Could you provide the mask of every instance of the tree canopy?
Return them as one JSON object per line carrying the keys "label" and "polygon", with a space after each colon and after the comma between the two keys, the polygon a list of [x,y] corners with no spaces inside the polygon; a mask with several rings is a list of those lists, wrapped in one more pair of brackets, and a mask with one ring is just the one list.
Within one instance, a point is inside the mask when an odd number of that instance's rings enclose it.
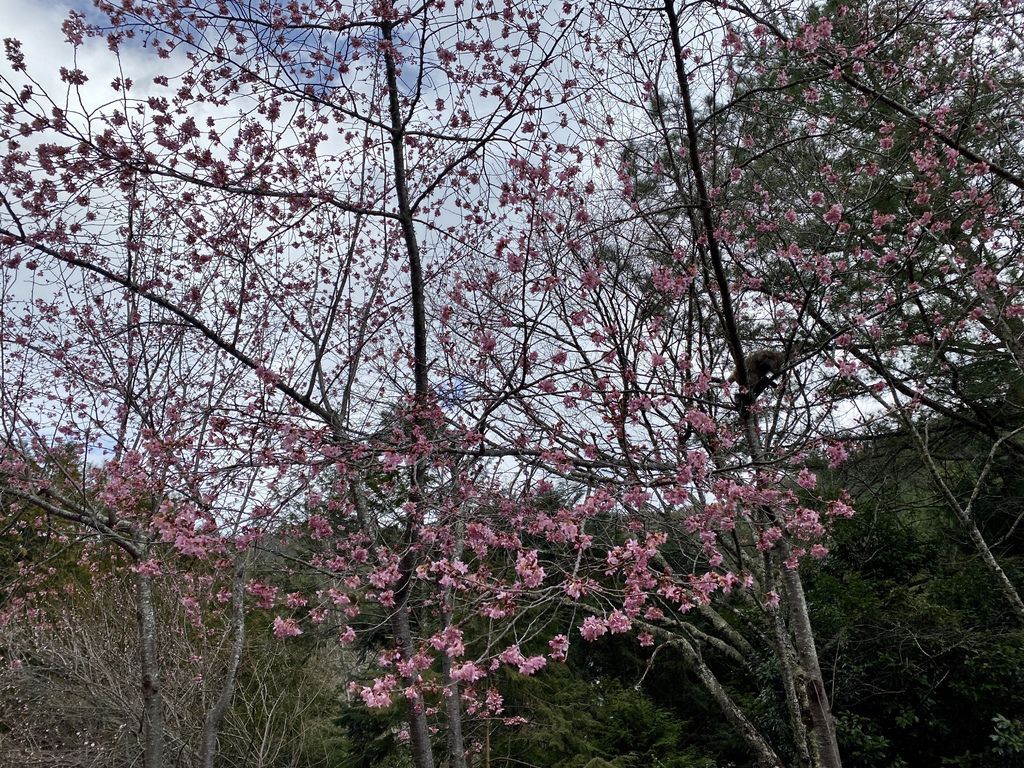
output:
{"label": "tree canopy", "polygon": [[[673,766],[1008,765],[1022,758],[1020,462],[1024,454],[1024,313],[1020,227],[1024,19],[1015,3],[996,0],[840,3],[400,2],[181,0],[94,0],[39,37],[7,37],[0,79],[0,533],[13,556],[0,555],[10,593],[2,605],[3,690],[18,714],[0,723],[0,747],[19,760],[100,765],[112,755],[153,768],[175,765],[442,765]],[[75,697],[101,680],[108,695],[95,718]]]}

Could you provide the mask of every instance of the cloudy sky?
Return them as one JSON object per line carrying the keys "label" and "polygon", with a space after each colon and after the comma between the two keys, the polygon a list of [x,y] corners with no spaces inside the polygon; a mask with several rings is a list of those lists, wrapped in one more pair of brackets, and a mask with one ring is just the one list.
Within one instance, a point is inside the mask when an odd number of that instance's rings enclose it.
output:
{"label": "cloudy sky", "polygon": [[[110,102],[115,95],[109,84],[119,73],[118,59],[113,56],[103,40],[89,40],[77,52],[65,39],[60,27],[72,8],[91,10],[91,1],[73,2],[45,0],[0,0],[0,36],[17,38],[22,44],[29,75],[57,101],[67,91],[66,85],[59,80],[60,67],[77,67],[85,71],[90,80],[81,91],[88,109]],[[164,73],[174,70],[165,63],[127,47],[120,52],[120,68],[130,73],[138,88],[132,94],[138,96],[149,86],[159,64],[163,64]],[[0,63],[0,75],[19,85],[24,82],[24,75],[10,72],[5,58]]]}
{"label": "cloudy sky", "polygon": [[13,37],[21,41],[30,66],[34,70],[45,63],[47,70],[55,70],[61,65],[66,66],[73,61],[73,49],[64,42],[60,29],[63,20],[73,6],[64,2],[46,2],[42,0],[0,0],[3,33],[3,37]]}

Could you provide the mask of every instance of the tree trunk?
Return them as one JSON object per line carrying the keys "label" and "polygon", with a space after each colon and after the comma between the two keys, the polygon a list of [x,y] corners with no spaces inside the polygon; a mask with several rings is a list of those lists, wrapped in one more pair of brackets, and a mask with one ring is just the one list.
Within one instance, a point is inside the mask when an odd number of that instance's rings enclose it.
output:
{"label": "tree trunk", "polygon": [[142,715],[143,762],[144,768],[163,768],[165,734],[157,641],[157,629],[151,579],[147,574],[137,573],[136,578],[136,610],[139,640],[141,669]]}
{"label": "tree trunk", "polygon": [[[424,701],[418,693],[415,698],[408,700],[407,713],[414,768],[435,768]],[[392,620],[392,629],[402,651],[403,659],[409,659],[416,653],[412,636],[408,606],[404,596],[395,610]]]}
{"label": "tree trunk", "polygon": [[[388,88],[391,147],[400,222],[407,251],[410,280],[410,298],[413,326],[413,366],[416,410],[414,422],[423,427],[423,412],[430,399],[427,352],[427,333],[425,307],[425,285],[412,207],[410,201],[404,153],[405,125],[402,115],[399,93],[398,70],[392,46],[393,23],[388,22],[381,25],[381,35],[385,44],[382,48]],[[411,631],[408,605],[414,568],[413,564],[416,527],[425,519],[423,494],[428,466],[423,458],[417,458],[410,474],[409,499],[415,506],[414,517],[407,521],[405,543],[407,549],[402,561],[402,583],[397,595],[398,603],[393,620],[394,631],[405,659],[413,658],[415,648]],[[424,703],[420,695],[409,701],[408,712],[414,764],[418,768],[433,768],[434,764]]]}
{"label": "tree trunk", "polygon": [[[790,626],[797,658],[802,674],[810,720],[808,728],[812,743],[814,764],[822,768],[841,768],[841,761],[836,738],[835,725],[827,692],[821,672],[801,578],[797,569],[782,567],[782,578],[789,608]],[[788,559],[789,544],[783,541],[782,554]]]}
{"label": "tree trunk", "polygon": [[217,742],[221,725],[232,699],[245,640],[245,614],[244,607],[245,585],[245,555],[239,554],[236,561],[232,584],[232,610],[230,628],[232,642],[226,669],[217,700],[207,713],[204,722],[200,752],[200,763],[203,768],[213,768],[218,746]]}
{"label": "tree trunk", "polygon": [[[807,603],[798,569],[781,567],[781,579],[789,615],[789,628],[799,668],[791,671],[797,696],[808,711],[810,721],[806,726],[810,741],[812,762],[816,768],[841,768],[841,759],[836,738],[835,726],[830,703],[820,669]],[[743,408],[741,416],[750,454],[756,467],[764,464],[764,453],[753,416],[748,409]],[[791,552],[788,541],[784,537],[779,543],[779,555],[782,561],[789,559]]]}
{"label": "tree trunk", "polygon": [[[466,748],[462,728],[461,696],[459,683],[451,677],[451,659],[445,651],[441,658],[442,680],[447,691],[445,703],[446,718],[448,723],[448,739],[449,768],[467,768]],[[452,557],[462,559],[464,551],[465,524],[461,509],[452,524],[453,528],[454,542]],[[446,630],[451,626],[455,608],[455,594],[453,588],[446,588],[443,595],[444,608],[442,629]],[[453,472],[452,483],[457,479]]]}
{"label": "tree trunk", "polygon": [[448,762],[449,768],[467,768],[465,748],[462,726],[461,696],[458,682],[451,679],[451,660],[447,654],[442,654],[441,667],[443,682],[447,690],[445,702],[445,709],[448,726],[447,739],[449,757]]}
{"label": "tree trunk", "polygon": [[[777,655],[780,663],[783,686],[794,746],[800,766],[810,766],[811,762],[806,725],[804,721],[804,714],[809,705],[799,686],[800,681],[799,666],[795,658],[795,652],[781,611],[775,610],[770,617],[773,629]],[[775,569],[776,558],[772,558],[770,553],[765,553],[765,572],[770,580],[766,585],[769,589],[774,589]]]}

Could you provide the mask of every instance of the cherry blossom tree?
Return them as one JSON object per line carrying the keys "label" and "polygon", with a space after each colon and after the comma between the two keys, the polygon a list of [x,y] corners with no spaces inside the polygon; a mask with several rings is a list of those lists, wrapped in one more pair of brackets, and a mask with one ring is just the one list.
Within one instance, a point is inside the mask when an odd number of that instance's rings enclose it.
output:
{"label": "cherry blossom tree", "polygon": [[[97,2],[63,24],[68,59],[54,88],[17,40],[5,40],[8,70],[0,79],[2,322],[4,433],[0,488],[25,525],[44,529],[52,517],[125,551],[136,574],[148,768],[165,763],[155,619],[146,614],[153,575],[201,560],[237,566],[237,589],[248,549],[275,548],[283,566],[316,574],[309,594],[285,593],[269,579],[247,585],[258,604],[281,610],[271,626],[280,639],[329,629],[341,643],[386,625],[380,675],[352,688],[372,708],[404,700],[413,764],[435,766],[433,729],[444,729],[448,765],[468,766],[467,722],[501,711],[488,675],[503,665],[529,675],[565,658],[570,643],[632,632],[640,645],[678,650],[760,765],[841,765],[835,721],[801,580],[802,558],[826,556],[829,521],[853,514],[844,497],[819,489],[815,469],[843,463],[850,438],[892,421],[909,430],[949,508],[970,531],[972,497],[959,498],[929,446],[927,412],[968,425],[999,451],[1020,451],[1019,424],[993,413],[1021,372],[1016,206],[1022,183],[1016,115],[1019,21],[998,2],[756,7],[748,4],[390,3]],[[772,654],[790,733],[774,742],[745,713],[704,654],[710,648],[742,666],[758,644]],[[1008,388],[978,396],[956,372],[976,358],[999,360]],[[1017,591],[975,525],[971,534],[1013,609],[1024,616]],[[208,766],[233,685],[225,684],[208,717],[201,751]],[[80,62],[104,46],[116,75],[108,86]],[[757,349],[782,352],[782,371],[748,365]],[[71,453],[75,468],[55,480],[47,460]],[[753,643],[736,617],[737,603],[757,617]],[[130,71],[143,52],[152,71]]]}
{"label": "cherry blossom tree", "polygon": [[[416,685],[423,659],[413,634],[409,610],[421,532],[431,511],[423,490],[432,466],[430,432],[445,381],[431,384],[426,283],[440,293],[449,272],[491,238],[485,219],[502,220],[477,195],[480,178],[505,164],[490,148],[504,145],[535,115],[556,111],[532,104],[538,93],[554,91],[561,102],[575,96],[547,66],[568,46],[565,22],[540,23],[541,9],[522,7],[482,24],[459,9],[325,6],[304,16],[282,7],[235,16],[228,7],[101,6],[102,19],[72,13],[63,31],[73,50],[105,38],[112,50],[143,44],[181,71],[138,84],[126,73],[111,83],[115,100],[97,108],[87,104],[90,74],[75,66],[60,69],[68,90],[56,100],[28,75],[18,42],[6,43],[12,76],[5,80],[5,134],[10,150],[3,194],[8,274],[5,317],[33,328],[34,342],[13,331],[4,344],[19,376],[4,384],[12,418],[6,445],[8,492],[37,507],[49,499],[31,489],[30,450],[46,453],[55,440],[72,444],[91,462],[99,444],[108,491],[98,512],[80,515],[82,523],[114,536],[122,510],[138,516],[137,537],[171,537],[183,554],[203,557],[275,526],[274,513],[327,469],[336,474],[331,503],[351,506],[375,559],[369,582],[380,587],[401,657],[415,762],[432,765],[425,707]],[[398,506],[399,540],[385,538],[353,486],[379,462],[388,470],[407,467],[405,498]],[[120,329],[99,333],[118,342],[90,344],[92,333],[65,345],[66,315],[79,312],[90,329],[97,321],[91,303],[109,313],[123,313]],[[68,369],[94,375],[89,353],[103,358],[114,396],[100,397],[92,380],[56,393],[49,384]],[[153,672],[143,671],[150,704],[146,765],[161,764],[160,710]],[[151,360],[131,340],[151,332],[155,338],[185,338],[184,348],[155,345],[151,353],[184,387],[153,377]],[[517,61],[507,75],[494,60],[491,23],[505,30],[504,55]],[[158,567],[147,548],[128,542],[140,564],[140,605],[145,605],[146,570]],[[383,406],[397,411],[405,428],[375,432]],[[143,668],[154,664],[153,622],[144,622]],[[237,526],[226,525],[215,507],[239,501]],[[334,533],[324,517],[308,520],[314,536]],[[274,626],[280,636],[299,632],[294,621],[284,619]],[[122,443],[138,443],[144,450],[121,454]],[[46,511],[76,518],[67,504]],[[438,254],[424,266],[423,243]],[[141,387],[153,405],[139,409]],[[34,284],[45,298],[24,295]]]}
{"label": "cherry blossom tree", "polygon": [[[842,284],[841,301],[808,301],[806,316],[817,335],[836,340],[838,351],[828,363],[837,368],[850,399],[867,390],[899,427],[910,432],[945,502],[978,550],[1014,615],[1024,617],[1020,595],[994,557],[968,509],[996,455],[1019,455],[1017,389],[1020,372],[1019,274],[1015,222],[1021,178],[1003,159],[1015,155],[1006,145],[1016,128],[1012,105],[1017,96],[996,73],[1018,71],[1020,62],[1013,40],[1017,33],[1001,6],[921,7],[903,17],[898,35],[885,31],[887,5],[881,4],[858,11],[849,9],[788,32],[767,17],[758,17],[764,37],[772,37],[788,50],[801,52],[788,70],[768,74],[780,80],[797,77],[807,84],[798,98],[771,100],[771,106],[788,124],[776,151],[784,154],[790,167],[806,166],[819,179],[802,206],[793,206],[772,235],[779,255],[794,268],[813,247],[820,286]],[[956,499],[928,446],[928,427],[945,423],[965,428],[990,445],[972,496]],[[745,153],[750,175],[767,188],[785,188],[793,183],[752,153]],[[942,28],[964,29],[963,44],[936,31]],[[811,280],[787,278],[809,294],[817,288]],[[809,226],[808,207],[827,225]],[[894,62],[906,55],[913,65],[896,67]],[[837,111],[857,118],[837,121]]]}

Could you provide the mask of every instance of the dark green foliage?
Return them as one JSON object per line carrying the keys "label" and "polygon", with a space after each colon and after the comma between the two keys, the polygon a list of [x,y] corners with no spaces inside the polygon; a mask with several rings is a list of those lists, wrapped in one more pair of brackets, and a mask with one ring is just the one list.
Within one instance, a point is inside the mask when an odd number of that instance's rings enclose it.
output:
{"label": "dark green foliage", "polygon": [[[529,723],[520,727],[496,729],[491,741],[491,761],[494,766],[534,765],[555,768],[583,768],[590,766],[685,768],[710,768],[718,764],[694,743],[702,741],[698,724],[654,703],[649,696],[613,677],[592,678],[571,666],[554,665],[535,678],[504,671],[497,683],[505,698],[507,716],[520,715],[529,718]],[[715,731],[712,719],[706,731]]]}
{"label": "dark green foliage", "polygon": [[358,747],[349,751],[343,764],[352,768],[403,768],[410,764],[408,752],[399,741],[397,735],[404,725],[404,714],[399,706],[393,706],[385,711],[367,709],[358,702],[343,709],[336,723],[347,736],[347,740]]}
{"label": "dark green foliage", "polygon": [[[995,751],[998,739],[1006,741],[1002,749],[1013,749],[1014,724],[1024,713],[1024,631],[1009,612],[993,580],[944,508],[910,467],[900,467],[900,440],[888,440],[880,458],[898,464],[892,473],[869,471],[875,482],[862,488],[857,517],[837,525],[831,556],[808,574],[807,583],[822,660],[835,680],[835,702],[845,766],[1013,766]],[[978,522],[1005,530],[1006,521],[996,522],[1008,505],[1019,510],[1021,495],[1005,489],[1019,485],[1017,473],[996,470],[980,499],[1002,498],[1001,504],[980,504]],[[1000,553],[1003,566],[1012,574],[1019,565],[1010,554],[1020,543]],[[961,459],[966,459],[971,447],[960,435]]]}

